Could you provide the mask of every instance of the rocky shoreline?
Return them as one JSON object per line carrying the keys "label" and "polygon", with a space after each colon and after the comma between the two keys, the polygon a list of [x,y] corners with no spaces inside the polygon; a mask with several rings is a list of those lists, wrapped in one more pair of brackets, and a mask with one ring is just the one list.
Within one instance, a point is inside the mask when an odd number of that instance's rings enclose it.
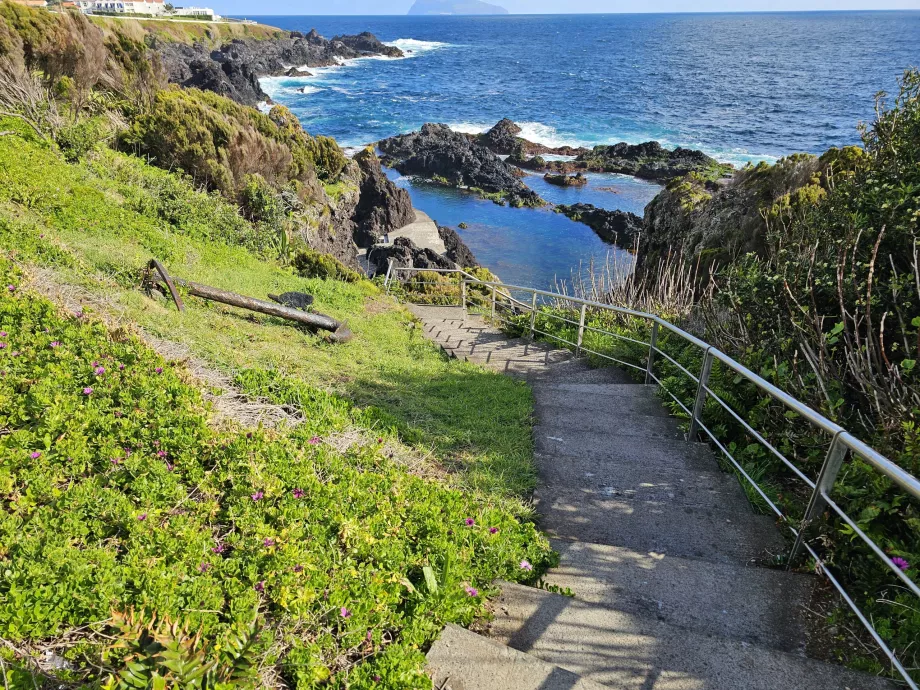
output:
{"label": "rocky shoreline", "polygon": [[447,186],[470,190],[499,204],[508,204],[514,207],[528,206],[532,207],[543,206],[546,202],[522,182],[520,171],[504,161],[490,149],[481,145],[467,135],[453,131],[447,125],[430,123],[423,125],[420,131],[396,136],[380,141],[377,145],[383,154],[383,163],[404,175],[412,175]]}
{"label": "rocky shoreline", "polygon": [[190,44],[153,39],[151,47],[157,52],[170,82],[185,87],[212,91],[242,104],[254,106],[269,99],[259,84],[260,77],[277,76],[310,76],[306,68],[335,66],[346,60],[372,56],[405,57],[400,49],[383,44],[373,34],[366,32],[352,36],[337,36],[331,39],[324,38],[313,29],[309,33],[291,32],[285,37],[265,39],[236,39],[214,50],[202,43]]}
{"label": "rocky shoreline", "polygon": [[609,210],[596,207],[592,204],[578,203],[570,205],[556,205],[554,209],[557,213],[561,213],[572,220],[586,224],[604,241],[626,249],[634,249],[643,229],[643,218],[633,213],[620,210]]}

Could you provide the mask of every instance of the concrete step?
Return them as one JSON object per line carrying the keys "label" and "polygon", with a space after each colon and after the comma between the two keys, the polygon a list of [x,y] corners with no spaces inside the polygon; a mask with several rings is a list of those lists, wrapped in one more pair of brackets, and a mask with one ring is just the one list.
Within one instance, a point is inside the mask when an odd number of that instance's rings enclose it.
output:
{"label": "concrete step", "polygon": [[556,539],[552,541],[553,548],[561,555],[561,564],[545,576],[545,582],[572,590],[579,601],[648,617],[708,635],[718,635],[800,654],[806,642],[800,608],[808,602],[814,581],[814,577],[761,567],[714,563],[605,545]]}
{"label": "concrete step", "polygon": [[407,307],[411,313],[419,319],[426,322],[449,320],[463,320],[470,317],[464,310],[458,306],[428,305],[414,305],[408,304]]}
{"label": "concrete step", "polygon": [[428,653],[426,670],[431,677],[435,690],[604,690],[602,686],[540,659],[449,623]]}
{"label": "concrete step", "polygon": [[475,352],[468,353],[461,350],[453,350],[454,356],[487,365],[494,363],[513,362],[548,365],[567,361],[573,358],[572,352],[555,350],[543,351],[530,344],[509,341],[506,347],[499,346],[485,350],[481,348]]}
{"label": "concrete step", "polygon": [[[550,419],[560,412],[577,412],[589,413],[609,423],[627,409],[632,414],[670,416],[668,411],[650,388],[643,385],[617,384],[571,384],[569,389],[559,389],[555,387],[541,387],[534,391],[536,404],[543,409],[539,418]],[[611,387],[618,390],[608,391]]]}
{"label": "concrete step", "polygon": [[532,383],[535,389],[544,385],[552,385],[560,381],[566,381],[572,383],[612,383],[635,384],[636,382],[625,370],[615,367],[596,368],[587,363],[587,358],[577,358],[570,361],[566,366],[560,365],[550,375],[533,379]]}
{"label": "concrete step", "polygon": [[751,560],[769,558],[784,551],[787,547],[771,517],[666,501],[632,500],[598,491],[541,485],[534,493],[536,508],[540,515],[539,526],[550,536],[566,539],[630,548],[635,550],[731,564],[743,564]]}
{"label": "concrete step", "polygon": [[[652,462],[642,462],[642,457],[629,449],[619,449],[622,462],[617,462],[612,448],[609,462],[601,462],[576,456],[536,454],[535,458],[542,484],[575,489],[586,488],[604,495],[631,500],[655,501],[739,511],[743,513],[751,512],[749,501],[741,486],[733,475],[719,471],[711,458],[675,467],[655,462],[656,454],[650,454]],[[676,440],[675,445],[684,443]]]}
{"label": "concrete step", "polygon": [[490,626],[490,634],[495,640],[577,674],[581,677],[618,690],[796,690],[807,688],[826,690],[891,690],[891,685],[881,679],[748,642],[703,634],[667,623],[656,618],[624,612],[536,589],[508,583],[503,585],[502,595],[492,603],[495,617]]}
{"label": "concrete step", "polygon": [[575,419],[570,414],[561,419],[556,414],[549,418],[541,418],[541,423],[534,427],[534,438],[539,452],[551,453],[578,454],[594,457],[603,453],[608,446],[634,443],[631,438],[638,437],[653,440],[657,439],[682,440],[685,435],[673,418],[659,415],[642,415],[624,411],[616,425],[600,423],[597,429],[587,429],[583,427],[595,426],[590,420],[590,415],[581,414],[582,419]]}
{"label": "concrete step", "polygon": [[[665,425],[670,431],[670,437],[681,437],[683,433],[680,429],[680,419],[666,415],[659,403],[653,406],[647,403],[643,406],[629,404],[620,405],[599,403],[594,409],[587,408],[581,409],[556,406],[545,419],[558,426],[564,426],[579,432],[600,432],[608,436],[620,434],[636,435],[637,430],[630,427],[634,419],[641,416],[661,418],[668,421]],[[645,434],[646,430],[641,428],[641,432]]]}

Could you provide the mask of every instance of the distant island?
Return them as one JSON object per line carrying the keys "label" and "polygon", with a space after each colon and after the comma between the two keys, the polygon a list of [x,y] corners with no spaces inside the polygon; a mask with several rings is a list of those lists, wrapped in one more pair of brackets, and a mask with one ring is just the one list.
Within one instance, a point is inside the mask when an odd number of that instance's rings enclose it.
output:
{"label": "distant island", "polygon": [[489,15],[508,14],[507,10],[500,6],[476,0],[464,0],[456,3],[449,0],[417,0],[407,14],[412,15]]}

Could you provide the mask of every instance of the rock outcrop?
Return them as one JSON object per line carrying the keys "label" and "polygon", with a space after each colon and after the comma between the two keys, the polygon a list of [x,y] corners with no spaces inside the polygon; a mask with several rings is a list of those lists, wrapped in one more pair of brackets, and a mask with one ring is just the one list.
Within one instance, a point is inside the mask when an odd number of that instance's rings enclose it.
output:
{"label": "rock outcrop", "polygon": [[[419,248],[411,239],[404,237],[398,237],[390,245],[373,247],[368,253],[368,260],[378,267],[378,272],[385,272],[391,259],[396,267],[415,268],[422,270],[435,269],[447,269],[456,268],[456,264],[429,248]],[[407,279],[410,274],[396,273],[400,279]]]}
{"label": "rock outcrop", "polygon": [[465,244],[456,231],[451,228],[443,226],[438,226],[438,232],[446,248],[446,257],[456,264],[458,267],[466,269],[479,267],[479,264],[469,247]]}
{"label": "rock outcrop", "polygon": [[585,186],[589,179],[580,172],[573,175],[546,173],[543,179],[547,182],[554,185],[563,187],[576,186]]}
{"label": "rock outcrop", "polygon": [[730,176],[734,170],[730,164],[722,164],[700,151],[681,148],[670,150],[663,147],[656,141],[635,145],[630,145],[622,142],[614,145],[600,145],[578,155],[574,161],[551,161],[546,163],[546,169],[559,173],[567,173],[580,171],[619,173],[655,181],[666,181],[694,173],[706,179],[718,179]]}
{"label": "rock outcrop", "polygon": [[409,194],[406,190],[398,187],[383,173],[380,163],[372,147],[368,147],[355,155],[353,160],[357,163],[361,173],[360,196],[352,219],[355,225],[354,236],[356,244],[360,247],[370,247],[377,243],[384,234],[406,226],[414,221],[415,215]]}
{"label": "rock outcrop", "polygon": [[765,250],[769,222],[779,224],[788,213],[801,213],[824,195],[828,168],[847,169],[858,149],[832,149],[819,157],[806,154],[798,154],[784,158],[773,165],[763,163],[743,169],[730,179],[713,182],[690,176],[674,180],[646,206],[644,220],[644,232],[640,248],[640,262],[648,263],[671,251],[681,252],[692,261],[702,260],[703,265],[724,264],[746,253],[762,254]]}
{"label": "rock outcrop", "polygon": [[157,53],[171,83],[212,91],[246,105],[254,105],[268,99],[258,82],[259,77],[297,74],[298,67],[319,67],[340,64],[341,60],[376,55],[400,57],[404,54],[397,48],[384,45],[371,34],[365,32],[357,36],[340,36],[328,41],[313,30],[305,35],[295,31],[283,38],[257,40],[253,39],[236,39],[214,50],[201,43],[192,45],[152,39],[152,46]]}
{"label": "rock outcrop", "polygon": [[574,148],[569,146],[553,147],[530,141],[519,136],[522,131],[521,127],[508,118],[504,118],[494,126],[486,133],[475,135],[468,135],[474,140],[499,155],[506,155],[514,159],[508,162],[526,161],[531,156],[542,154],[549,154],[571,156],[576,156],[589,150],[584,148]]}
{"label": "rock outcrop", "polygon": [[643,225],[643,219],[632,213],[619,210],[608,210],[596,207],[591,204],[578,203],[571,205],[557,205],[554,210],[565,215],[573,220],[581,222],[591,227],[602,240],[621,247],[629,249],[633,248],[642,231]]}
{"label": "rock outcrop", "polygon": [[396,136],[379,142],[378,146],[384,154],[384,163],[405,175],[414,175],[457,188],[468,188],[501,204],[507,203],[513,206],[539,206],[546,203],[520,180],[514,168],[503,161],[493,152],[473,141],[466,135],[452,131],[446,124],[424,124],[419,132]]}

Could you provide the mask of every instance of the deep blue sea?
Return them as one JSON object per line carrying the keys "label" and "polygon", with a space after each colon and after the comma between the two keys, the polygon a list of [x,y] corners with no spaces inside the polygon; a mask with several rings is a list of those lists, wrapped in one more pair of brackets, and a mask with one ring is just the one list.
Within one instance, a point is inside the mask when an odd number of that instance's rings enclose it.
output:
{"label": "deep blue sea", "polygon": [[[357,146],[418,128],[423,122],[442,122],[464,131],[482,131],[507,116],[524,126],[524,137],[545,143],[582,145],[655,139],[666,145],[696,148],[736,165],[858,142],[857,123],[872,119],[875,92],[896,90],[898,76],[909,66],[920,64],[920,11],[737,14],[597,15],[470,17],[250,17],[281,28],[305,31],[315,27],[324,36],[368,30],[407,52],[407,59],[368,59],[312,71],[313,77],[263,79],[263,87],[273,99],[290,107],[310,133],[332,135],[344,146]],[[417,205],[443,224],[469,223],[462,235],[479,259],[506,280],[544,287],[613,250],[585,227],[548,210],[507,209],[461,194],[403,182]],[[592,176],[586,190],[548,188],[538,177],[525,180],[552,202],[578,201],[639,212],[657,191],[657,186],[618,176]]]}

